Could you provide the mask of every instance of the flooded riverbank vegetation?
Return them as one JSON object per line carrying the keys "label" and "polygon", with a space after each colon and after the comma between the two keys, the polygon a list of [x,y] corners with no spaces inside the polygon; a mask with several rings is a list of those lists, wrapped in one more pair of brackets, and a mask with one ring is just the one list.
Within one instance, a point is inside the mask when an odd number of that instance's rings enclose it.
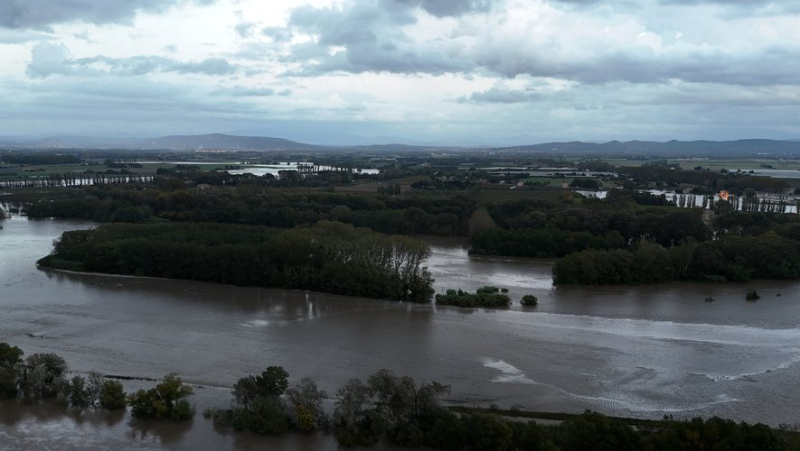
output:
{"label": "flooded riverbank vegetation", "polygon": [[436,294],[435,301],[437,305],[448,305],[460,307],[507,307],[511,305],[511,300],[508,295],[500,293],[497,287],[486,286],[476,290],[476,293],[470,293],[460,290],[448,289],[445,294]]}
{"label": "flooded riverbank vegetation", "polygon": [[[388,370],[381,370],[362,380],[352,379],[336,391],[332,414],[327,413],[323,403],[329,397],[309,377],[290,384],[288,371],[279,366],[269,366],[260,375],[243,377],[233,386],[231,406],[227,408],[210,408],[203,412],[219,432],[246,431],[261,435],[277,435],[289,433],[315,433],[332,434],[340,446],[370,446],[382,442],[412,448],[425,446],[433,449],[486,451],[539,450],[557,451],[614,450],[716,449],[734,451],[774,451],[798,449],[798,433],[784,429],[774,430],[762,424],[751,425],[718,418],[677,421],[667,417],[660,421],[616,418],[589,411],[579,415],[537,413],[520,411],[446,406],[439,400],[450,392],[450,387],[433,381],[420,383],[407,376],[399,376]],[[66,361],[54,354],[34,354],[23,360],[23,350],[0,342],[0,380],[3,398],[23,396],[33,399],[56,397],[74,409],[102,408],[111,409],[128,406],[132,418],[168,421],[184,421],[193,418],[192,389],[177,375],[169,374],[154,388],[138,391],[125,397],[120,383],[91,372],[86,380],[77,374],[68,382]],[[530,419],[547,419],[546,423],[540,424]]]}
{"label": "flooded riverbank vegetation", "polygon": [[388,236],[366,229],[335,222],[322,221],[311,227],[304,227],[279,232],[262,227],[206,223],[118,224],[104,225],[96,229],[66,232],[55,244],[53,252],[38,262],[39,266],[59,269],[193,280],[237,285],[304,289],[337,294],[418,302],[428,302],[433,294],[431,274],[422,265],[430,251],[427,245],[406,236]]}
{"label": "flooded riverbank vegetation", "polygon": [[743,282],[753,279],[795,279],[800,277],[800,242],[771,232],[756,236],[724,236],[717,240],[700,243],[690,243],[666,248],[655,243],[641,242],[636,250],[593,250],[571,254],[556,262],[553,268],[553,281],[556,285],[579,284],[591,285],[612,284],[644,284],[686,280],[720,282]]}

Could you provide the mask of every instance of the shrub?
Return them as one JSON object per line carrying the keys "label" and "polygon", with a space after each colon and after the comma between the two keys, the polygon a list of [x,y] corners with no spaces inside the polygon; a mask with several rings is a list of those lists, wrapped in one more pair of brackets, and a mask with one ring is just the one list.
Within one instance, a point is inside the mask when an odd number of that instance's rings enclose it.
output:
{"label": "shrub", "polygon": [[146,391],[140,390],[129,397],[129,404],[131,408],[131,413],[134,417],[144,419],[168,419],[174,421],[183,421],[191,419],[194,413],[191,405],[185,398],[193,393],[192,388],[184,384],[181,378],[174,374],[170,374],[164,377],[163,381],[154,388]]}
{"label": "shrub", "polygon": [[498,293],[499,289],[495,287],[484,287],[477,290],[475,294],[465,292],[461,290],[447,290],[446,295],[437,294],[435,298],[437,304],[442,305],[450,305],[460,307],[507,307],[512,303],[508,295]]}
{"label": "shrub", "polygon": [[748,301],[752,302],[756,301],[760,299],[760,297],[756,290],[748,290],[746,293],[745,299]]}
{"label": "shrub", "polygon": [[538,305],[538,300],[536,296],[532,295],[524,295],[520,301],[521,305],[528,306],[534,306]]}
{"label": "shrub", "polygon": [[104,408],[111,410],[124,408],[126,404],[126,395],[120,382],[112,380],[104,380],[102,383],[99,396],[99,404]]}

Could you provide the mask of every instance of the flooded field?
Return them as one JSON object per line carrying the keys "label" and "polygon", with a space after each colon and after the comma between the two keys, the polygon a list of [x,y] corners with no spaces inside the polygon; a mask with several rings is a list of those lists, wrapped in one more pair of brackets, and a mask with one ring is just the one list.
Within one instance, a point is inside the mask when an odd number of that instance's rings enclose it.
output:
{"label": "flooded field", "polygon": [[[513,307],[502,310],[444,308],[305,292],[224,286],[192,282],[41,271],[34,264],[63,232],[93,225],[71,221],[31,221],[18,217],[0,222],[0,338],[30,353],[54,352],[64,356],[73,371],[159,378],[172,370],[199,387],[195,400],[199,408],[228,405],[229,387],[240,377],[282,364],[294,379],[309,375],[330,393],[352,376],[362,378],[383,367],[424,380],[435,380],[452,385],[451,403],[571,412],[593,409],[608,414],[652,418],[670,414],[678,418],[715,415],[772,425],[800,422],[800,393],[793,389],[800,373],[800,282],[756,282],[749,284],[673,284],[637,287],[551,287],[551,263],[534,260],[471,258],[459,240],[430,239],[434,251],[428,262],[437,291],[449,288],[473,289],[486,284],[509,288],[513,300],[532,293],[541,300],[537,308]],[[336,449],[330,437],[289,436],[276,439],[218,433],[200,414],[188,425],[157,425],[121,417],[66,414],[57,405],[21,406],[16,401],[0,404],[0,447],[109,449],[132,448],[209,449]],[[755,287],[763,298],[757,303],[744,302],[744,292]],[[716,302],[703,302],[710,295]]]}

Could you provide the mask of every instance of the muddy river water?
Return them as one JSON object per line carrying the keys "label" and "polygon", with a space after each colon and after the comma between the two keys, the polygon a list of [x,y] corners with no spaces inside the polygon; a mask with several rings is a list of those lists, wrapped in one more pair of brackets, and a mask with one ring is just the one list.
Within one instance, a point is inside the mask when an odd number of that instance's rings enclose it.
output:
{"label": "muddy river water", "polygon": [[[0,339],[20,347],[28,354],[53,351],[66,359],[72,371],[156,378],[173,371],[198,386],[194,399],[200,413],[205,406],[226,406],[230,395],[226,389],[242,376],[262,371],[268,365],[283,365],[293,378],[312,377],[329,393],[352,377],[362,378],[384,367],[420,380],[436,380],[453,386],[450,403],[570,412],[590,409],[613,415],[658,418],[666,414],[679,418],[714,415],[775,425],[800,421],[800,283],[767,281],[747,284],[673,284],[637,287],[551,287],[551,263],[519,259],[470,258],[460,241],[430,239],[433,249],[428,265],[436,280],[436,290],[451,288],[473,289],[488,284],[509,288],[513,300],[532,293],[541,301],[537,308],[515,306],[501,310],[445,308],[297,291],[258,289],[169,280],[67,273],[35,269],[35,261],[46,254],[63,231],[94,226],[90,223],[70,221],[32,221],[15,216],[0,222]],[[327,437],[288,436],[273,439],[218,432],[201,415],[185,426],[134,421],[127,415],[77,414],[53,405],[26,406],[15,402],[0,403],[0,448],[57,449],[336,449],[335,441]],[[745,303],[744,292],[752,287],[760,291],[761,301]]]}

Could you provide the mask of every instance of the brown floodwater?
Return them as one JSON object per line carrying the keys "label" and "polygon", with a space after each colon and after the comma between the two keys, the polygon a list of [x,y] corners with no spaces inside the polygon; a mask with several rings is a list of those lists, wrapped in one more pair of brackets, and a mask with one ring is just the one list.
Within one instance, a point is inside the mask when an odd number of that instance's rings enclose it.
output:
{"label": "brown floodwater", "polygon": [[[0,448],[55,449],[336,449],[335,441],[327,436],[289,435],[273,439],[217,430],[199,414],[205,407],[228,405],[231,385],[240,377],[258,372],[270,365],[283,365],[295,380],[308,375],[330,393],[352,377],[363,378],[383,367],[427,381],[435,380],[453,386],[448,403],[571,412],[593,409],[608,414],[648,418],[714,416],[772,424],[800,422],[800,392],[795,388],[800,372],[800,283],[767,281],[744,284],[670,284],[635,287],[552,287],[551,263],[536,260],[469,257],[462,241],[428,238],[434,249],[428,263],[438,291],[449,288],[473,289],[488,284],[509,288],[513,300],[532,293],[541,301],[535,309],[515,305],[508,309],[460,309],[294,291],[236,287],[184,281],[69,273],[36,269],[34,261],[47,254],[63,231],[92,227],[92,223],[69,221],[32,221],[17,216],[0,222],[0,339],[20,347],[28,354],[52,351],[64,357],[76,373],[90,372],[155,379],[173,371],[197,386],[194,398],[198,414],[193,422],[181,425],[140,422],[125,414],[76,413],[53,404],[22,405],[17,401],[0,403]],[[757,288],[762,299],[755,303],[744,302],[745,290]],[[153,384],[139,381],[128,388]]]}

